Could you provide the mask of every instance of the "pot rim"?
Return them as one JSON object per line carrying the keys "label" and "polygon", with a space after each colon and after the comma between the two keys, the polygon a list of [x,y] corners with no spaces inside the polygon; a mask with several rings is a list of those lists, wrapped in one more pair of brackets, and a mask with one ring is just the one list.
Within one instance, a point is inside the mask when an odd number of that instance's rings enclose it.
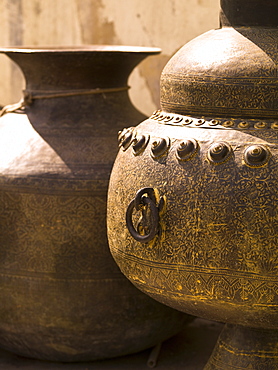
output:
{"label": "pot rim", "polygon": [[0,49],[0,53],[27,53],[31,54],[40,53],[63,53],[67,54],[74,53],[83,53],[102,52],[107,53],[111,52],[126,53],[138,53],[157,54],[161,52],[161,48],[156,47],[132,46],[126,45],[92,44],[90,45],[72,45],[68,46],[64,45],[38,46],[36,45],[32,46],[28,45],[1,47]]}

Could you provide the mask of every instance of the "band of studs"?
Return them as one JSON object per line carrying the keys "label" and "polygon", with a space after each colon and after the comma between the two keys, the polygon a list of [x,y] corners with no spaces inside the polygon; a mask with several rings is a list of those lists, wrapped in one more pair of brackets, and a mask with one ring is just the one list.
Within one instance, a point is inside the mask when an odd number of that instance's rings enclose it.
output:
{"label": "band of studs", "polygon": [[201,117],[194,117],[179,115],[165,112],[158,110],[152,114],[150,118],[163,124],[171,125],[175,125],[195,127],[209,127],[207,128],[216,127],[220,128],[222,127],[226,128],[249,129],[257,129],[255,130],[269,129],[278,130],[278,121],[272,120],[267,120],[261,121],[252,119],[244,120],[237,118],[230,119],[224,118],[214,119]]}
{"label": "band of studs", "polygon": [[[133,127],[118,132],[119,147],[125,152],[132,145],[132,149],[133,155],[136,156],[144,152],[150,142],[150,151],[151,157],[155,160],[167,155],[171,147],[171,141],[169,137],[155,138],[151,140],[149,135],[137,135]],[[243,160],[246,165],[250,167],[257,168],[261,167],[267,164],[271,156],[269,149],[265,145],[259,144],[254,144],[248,146],[245,150],[243,156]],[[228,143],[220,141],[212,144],[207,151],[207,158],[211,164],[217,165],[225,163],[233,157],[233,149]],[[188,161],[193,159],[200,149],[199,144],[195,139],[191,138],[189,139],[178,140],[177,144],[174,144],[175,155],[178,161]]]}

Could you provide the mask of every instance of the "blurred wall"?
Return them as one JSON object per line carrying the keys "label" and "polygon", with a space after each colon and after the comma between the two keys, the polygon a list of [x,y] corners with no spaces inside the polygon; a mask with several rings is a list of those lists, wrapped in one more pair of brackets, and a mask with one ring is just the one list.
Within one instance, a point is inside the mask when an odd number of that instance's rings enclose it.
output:
{"label": "blurred wall", "polygon": [[[159,80],[162,69],[172,55],[189,40],[210,29],[218,27],[219,0],[56,0],[0,0],[0,46],[28,45],[35,46],[97,44],[113,44],[143,46],[156,46],[162,49],[161,55],[149,57],[138,66],[132,74],[129,83],[132,87],[130,91],[131,98],[134,104],[147,115],[159,107]],[[23,77],[18,67],[8,60],[6,56],[0,54],[0,105],[8,104],[16,102],[20,99],[24,81]]]}

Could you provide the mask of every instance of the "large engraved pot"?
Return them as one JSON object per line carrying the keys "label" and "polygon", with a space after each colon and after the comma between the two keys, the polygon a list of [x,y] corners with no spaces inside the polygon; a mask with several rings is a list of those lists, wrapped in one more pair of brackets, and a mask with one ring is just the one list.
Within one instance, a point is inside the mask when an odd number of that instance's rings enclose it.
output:
{"label": "large engraved pot", "polygon": [[109,175],[118,150],[116,133],[129,122],[136,124],[145,118],[132,104],[129,98],[127,80],[134,67],[147,56],[158,53],[159,49],[118,46],[86,46],[78,48],[32,49],[0,49],[21,67],[26,79],[26,87],[23,100],[17,105],[4,107],[0,124],[0,346],[21,355],[56,361],[84,361],[127,354],[147,348],[179,331],[180,320],[184,321],[186,315],[164,306],[148,297],[133,286],[122,274],[112,258],[108,248],[106,232],[106,199]]}
{"label": "large engraved pot", "polygon": [[278,1],[240,0],[222,0],[221,5],[221,28],[207,32],[193,40],[178,51],[167,64],[161,76],[161,109],[136,127],[127,128],[119,137],[121,147],[111,175],[108,204],[108,232],[111,251],[122,271],[138,288],[164,304],[200,317],[227,323],[206,369],[236,369],[278,369],[278,181]]}

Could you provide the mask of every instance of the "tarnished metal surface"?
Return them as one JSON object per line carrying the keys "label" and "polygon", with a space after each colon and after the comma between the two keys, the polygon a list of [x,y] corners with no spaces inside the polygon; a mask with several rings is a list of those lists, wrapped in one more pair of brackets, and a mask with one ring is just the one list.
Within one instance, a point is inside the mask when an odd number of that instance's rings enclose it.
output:
{"label": "tarnished metal surface", "polygon": [[117,150],[117,133],[127,121],[136,124],[145,117],[131,105],[127,91],[127,79],[133,67],[148,55],[158,53],[158,49],[106,46],[97,46],[81,48],[37,50],[27,49],[0,49],[19,64],[26,77],[27,89],[35,99],[25,107],[25,114],[5,114],[0,120],[0,315],[0,345],[21,355],[56,361],[84,361],[127,354],[149,347],[179,331],[187,316],[156,302],[135,288],[121,273],[110,255],[106,234],[106,200],[109,175]]}
{"label": "tarnished metal surface", "polygon": [[[186,120],[183,116],[172,115],[173,124],[162,122],[163,117],[170,117],[169,113],[158,113],[135,128],[130,128],[135,145],[137,136],[150,135],[149,143],[144,151],[138,156],[134,155],[132,145],[126,150],[119,152],[111,178],[109,196],[109,230],[111,250],[126,274],[139,285],[145,285],[144,289],[156,295],[165,303],[213,319],[257,326],[272,326],[276,316],[276,311],[261,309],[278,303],[278,296],[276,291],[278,258],[276,245],[277,239],[276,211],[277,189],[275,185],[277,174],[276,162],[278,133],[268,122],[268,128],[254,128],[252,121],[247,121],[252,128],[239,129],[227,128],[219,124],[210,128],[210,120],[205,120],[200,127],[198,118],[192,120],[191,126],[173,122],[179,118]],[[138,190],[147,186],[151,187],[166,198],[166,211],[160,217],[160,226],[164,231],[148,245],[136,242],[129,232],[125,224],[125,218],[129,203],[135,197]],[[167,153],[157,159],[152,156],[152,143],[166,137],[170,143]],[[187,158],[181,158],[180,148],[185,141],[193,143],[187,151],[193,154]],[[263,317],[257,323],[253,323],[254,313]],[[206,310],[213,302],[220,310]],[[238,316],[238,307],[240,305],[242,314]]]}
{"label": "tarnished metal surface", "polygon": [[278,34],[278,29],[255,27],[241,27],[236,28],[230,27],[226,27],[210,31],[191,41],[178,51],[166,66],[161,77],[161,105],[164,111],[182,114],[189,114],[221,117],[277,118],[278,110],[277,90],[278,86],[277,80],[278,48],[277,42]]}
{"label": "tarnished metal surface", "polygon": [[[206,33],[187,44],[166,65],[161,78],[161,103],[162,109],[136,127],[125,130],[125,135],[129,135],[129,147],[120,150],[111,175],[108,205],[108,234],[112,254],[126,276],[139,288],[161,302],[194,315],[235,325],[272,331],[272,337],[277,339],[278,319],[278,246],[277,202],[278,114],[277,95],[278,91],[277,66],[278,28],[273,28],[267,27],[225,27]],[[135,196],[138,190],[150,187],[165,200],[165,211],[159,218],[159,232],[149,243],[141,243],[134,239],[125,224],[125,215],[129,203]],[[266,369],[276,369],[278,354],[273,339],[270,352],[260,334],[252,356],[244,346],[231,349],[229,362],[213,358],[206,369],[262,369],[265,363],[264,353],[269,352]],[[239,1],[222,1],[222,11],[228,16]],[[133,150],[143,138],[148,136],[148,143],[138,156]],[[264,6],[262,1],[257,0],[252,3],[257,11]],[[243,341],[248,339],[248,329],[241,330]],[[141,231],[147,234],[152,227],[153,219],[148,217],[149,229]],[[139,217],[138,212],[133,212],[134,222]],[[277,7],[273,1],[268,1],[273,4],[273,12]],[[248,14],[248,7],[242,11]]]}
{"label": "tarnished metal surface", "polygon": [[253,369],[258,370],[262,369],[269,370],[277,370],[277,353],[278,331],[275,329],[261,329],[259,330],[255,328],[227,324],[221,332],[211,357],[204,369],[209,370],[221,369],[225,370],[244,369]]}

